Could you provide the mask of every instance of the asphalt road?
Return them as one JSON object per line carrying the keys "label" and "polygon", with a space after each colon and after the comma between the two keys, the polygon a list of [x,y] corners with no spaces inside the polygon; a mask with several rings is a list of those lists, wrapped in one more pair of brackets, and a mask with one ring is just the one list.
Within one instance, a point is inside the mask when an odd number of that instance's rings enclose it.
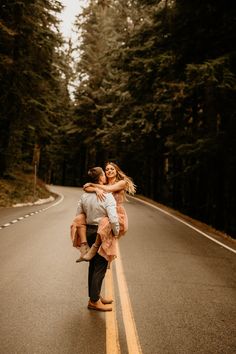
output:
{"label": "asphalt road", "polygon": [[[126,205],[129,221],[129,230],[126,236],[119,241],[122,263],[138,337],[143,354],[177,354],[181,353],[230,354],[236,353],[236,254],[215,243],[172,217],[161,212],[132,198]],[[75,264],[79,252],[72,247],[69,235],[69,226],[75,214],[77,201],[81,193],[80,189],[54,186],[54,190],[64,195],[64,199],[56,205],[50,203],[39,207],[10,208],[0,210],[0,226],[16,220],[8,226],[0,229],[0,270],[1,274],[0,293],[0,354],[114,354],[106,352],[106,314],[87,310],[87,263]],[[126,339],[126,330],[122,315],[122,299],[124,295],[118,286],[116,272],[117,260],[113,263],[111,271],[114,277],[115,304],[121,354],[139,354],[129,352]],[[32,211],[34,214],[17,221],[20,216],[28,215]],[[35,214],[35,211],[47,209]]]}

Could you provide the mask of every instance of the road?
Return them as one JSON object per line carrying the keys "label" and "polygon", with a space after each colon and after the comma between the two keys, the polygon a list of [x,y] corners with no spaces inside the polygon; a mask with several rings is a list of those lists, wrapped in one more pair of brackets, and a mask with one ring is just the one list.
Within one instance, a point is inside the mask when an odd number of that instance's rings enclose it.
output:
{"label": "road", "polygon": [[[1,274],[0,311],[1,324],[0,333],[0,354],[7,354],[170,354],[200,353],[211,354],[236,354],[236,254],[211,240],[181,222],[162,212],[133,198],[125,204],[129,219],[129,231],[119,242],[120,255],[113,263],[111,268],[107,273],[104,293],[114,293],[114,312],[107,314],[87,310],[87,263],[74,263],[79,252],[71,246],[69,235],[69,226],[74,216],[78,199],[82,192],[80,188],[53,187],[53,190],[64,196],[55,202],[35,207],[0,209],[0,225],[7,225],[0,229],[0,270]],[[18,221],[18,217],[33,214]]]}

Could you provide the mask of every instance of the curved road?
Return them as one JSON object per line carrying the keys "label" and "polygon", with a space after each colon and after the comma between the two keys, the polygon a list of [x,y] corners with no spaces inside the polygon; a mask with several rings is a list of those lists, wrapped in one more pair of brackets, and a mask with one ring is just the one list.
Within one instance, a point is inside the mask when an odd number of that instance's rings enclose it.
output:
{"label": "curved road", "polygon": [[82,192],[80,188],[53,187],[54,191],[64,196],[61,200],[38,207],[10,208],[0,210],[0,237],[0,270],[1,274],[0,293],[0,354],[101,354],[178,354],[182,353],[229,354],[236,353],[236,254],[211,240],[170,216],[133,198],[126,205],[129,221],[129,232],[119,243],[120,255],[107,273],[104,289],[106,293],[114,292],[114,312],[107,314],[87,310],[87,263],[79,264],[74,263],[79,251],[72,248],[69,236],[69,226],[75,214],[77,201]]}

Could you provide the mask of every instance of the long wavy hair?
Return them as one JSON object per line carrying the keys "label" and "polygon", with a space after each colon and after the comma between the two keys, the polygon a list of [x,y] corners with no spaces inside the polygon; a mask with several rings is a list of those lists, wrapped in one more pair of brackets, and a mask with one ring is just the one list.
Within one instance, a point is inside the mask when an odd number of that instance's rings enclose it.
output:
{"label": "long wavy hair", "polygon": [[111,165],[115,168],[116,172],[116,179],[117,181],[124,180],[126,183],[125,192],[130,193],[128,194],[134,195],[136,191],[136,186],[131,178],[124,173],[119,167],[119,166],[112,162],[106,162],[105,167],[106,170],[107,165]]}

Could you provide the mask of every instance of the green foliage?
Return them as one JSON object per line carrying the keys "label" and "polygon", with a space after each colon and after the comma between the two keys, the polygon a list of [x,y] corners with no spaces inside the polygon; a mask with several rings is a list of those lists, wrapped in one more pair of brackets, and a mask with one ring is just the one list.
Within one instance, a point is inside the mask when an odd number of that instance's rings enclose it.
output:
{"label": "green foliage", "polygon": [[76,110],[78,130],[74,132],[80,142],[78,153],[86,150],[86,160],[83,164],[85,171],[89,164],[100,163],[109,158],[116,160],[128,174],[132,175],[139,187],[139,191],[160,201],[166,203],[232,234],[236,233],[236,226],[233,219],[232,203],[235,203],[235,188],[230,174],[235,175],[235,159],[232,152],[235,148],[235,139],[231,138],[235,131],[235,53],[232,48],[235,41],[235,12],[229,2],[202,1],[190,2],[186,0],[172,1],[139,1],[125,2],[110,1],[102,4],[91,2],[83,15],[83,20],[80,25],[81,41],[80,51],[82,55],[77,69],[81,82],[76,93]]}
{"label": "green foliage", "polygon": [[[77,49],[70,42],[62,49],[62,40],[57,28],[57,21],[54,14],[61,9],[59,1],[38,0],[30,1],[9,0],[1,2],[0,29],[0,135],[0,173],[10,175],[17,165],[24,166],[32,165],[34,147],[40,146],[39,174],[48,182],[80,186],[86,179],[87,169],[94,164],[103,165],[106,160],[114,160],[135,180],[139,192],[165,203],[231,234],[236,236],[235,213],[236,138],[235,95],[236,53],[233,47],[236,39],[235,11],[231,1],[214,1],[162,0],[158,1],[142,0],[113,0],[91,1],[75,22],[78,35]],[[75,86],[74,101],[71,101],[68,90],[72,80]],[[73,70],[72,55],[76,50],[79,58]]]}
{"label": "green foliage", "polygon": [[66,62],[66,54],[61,50],[62,38],[58,30],[58,20],[54,14],[61,12],[61,5],[59,1],[37,0],[33,1],[3,0],[1,4],[0,27],[0,111],[0,134],[4,137],[0,142],[0,175],[7,175],[16,169],[22,170],[24,163],[32,164],[35,143],[41,146],[41,157],[42,165],[39,170],[44,178],[51,165],[50,160],[54,158],[53,149],[55,142],[59,143],[62,138],[60,128],[64,123],[65,118],[70,114],[71,104],[67,87],[69,74]]}
{"label": "green foliage", "polygon": [[22,172],[10,176],[6,179],[0,179],[0,208],[5,207],[11,207],[16,204],[28,203],[32,203],[39,199],[47,199],[52,193],[48,190],[43,182],[39,180],[38,181],[35,191],[34,190],[34,177],[33,173],[22,173]]}

